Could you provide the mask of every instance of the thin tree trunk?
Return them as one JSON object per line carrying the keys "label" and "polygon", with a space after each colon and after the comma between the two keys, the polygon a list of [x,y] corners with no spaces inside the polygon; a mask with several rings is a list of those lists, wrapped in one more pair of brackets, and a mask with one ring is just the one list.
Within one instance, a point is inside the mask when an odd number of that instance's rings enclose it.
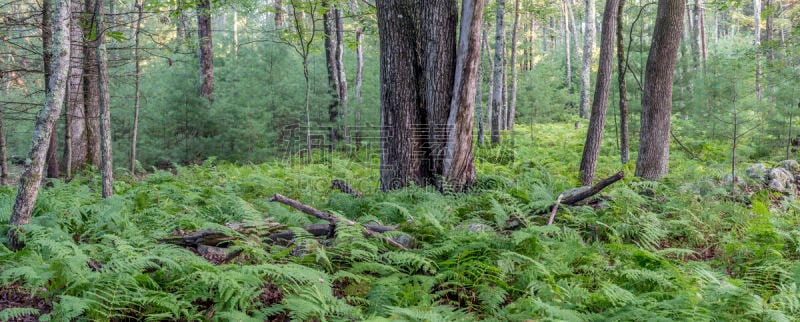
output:
{"label": "thin tree trunk", "polygon": [[[52,16],[51,4],[47,1],[42,2],[42,23],[41,27],[42,31],[41,35],[42,41],[44,74],[45,92],[50,92],[51,64],[53,52],[52,49],[52,30]],[[57,154],[58,144],[57,139],[57,135],[53,134],[50,138],[46,157],[47,161],[47,169],[46,174],[47,178],[56,178],[60,177]],[[57,123],[53,123],[51,132],[55,134],[57,127]]]}
{"label": "thin tree trunk", "polygon": [[356,87],[356,96],[361,103],[362,97],[362,91],[363,71],[364,63],[363,40],[363,32],[360,27],[356,30],[357,54],[357,64]]}
{"label": "thin tree trunk", "polygon": [[108,87],[107,62],[106,46],[104,38],[105,36],[103,8],[103,0],[97,0],[94,13],[96,30],[97,30],[96,49],[97,80],[98,89],[100,122],[99,123],[101,159],[102,185],[102,198],[110,198],[113,194],[113,169],[112,148],[110,120],[110,101]]}
{"label": "thin tree trunk", "polygon": [[687,7],[687,18],[689,22],[689,38],[691,47],[691,51],[693,64],[693,70],[697,71],[700,66],[701,58],[700,59],[701,53],[699,43],[700,42],[699,17],[699,0],[695,0],[694,3],[693,14],[690,14],[690,11]]}
{"label": "thin tree trunk", "polygon": [[284,25],[284,12],[282,0],[275,0],[274,6],[275,14],[274,20],[275,22],[275,28],[277,29],[281,29]]}
{"label": "thin tree trunk", "polygon": [[756,50],[755,60],[756,68],[755,76],[756,96],[759,101],[762,99],[762,92],[761,79],[762,73],[760,61],[760,54],[759,54],[761,42],[761,18],[760,20],[761,12],[761,0],[754,0],[754,46]]}
{"label": "thin tree trunk", "polygon": [[571,52],[571,31],[570,24],[571,18],[569,14],[569,0],[564,0],[563,5],[564,22],[565,38],[565,58],[566,66],[565,71],[566,71],[565,75],[566,79],[565,79],[568,91],[571,93],[572,89],[572,75]]}
{"label": "thin tree trunk", "polygon": [[336,42],[337,46],[336,53],[336,61],[338,73],[339,97],[342,115],[342,119],[346,120],[348,113],[348,90],[344,60],[344,29],[343,18],[341,9],[337,6],[334,11],[334,15],[336,28]]}
{"label": "thin tree trunk", "polygon": [[[37,114],[31,147],[26,165],[20,178],[19,187],[17,195],[10,219],[10,225],[15,226],[28,225],[38,193],[45,164],[45,159],[53,127],[59,116],[64,100],[67,85],[70,51],[69,22],[70,18],[70,4],[68,0],[51,1],[53,13],[52,18],[52,33],[53,37],[52,48],[55,55],[51,66],[50,91],[45,94],[45,102],[41,111]],[[8,244],[11,249],[18,250],[23,247],[18,235],[19,229],[13,228],[8,230]]]}
{"label": "thin tree trunk", "polygon": [[595,9],[595,4],[594,0],[585,0],[586,10],[585,9],[584,44],[581,77],[581,88],[579,108],[579,116],[582,118],[588,118],[587,109],[590,104],[591,69],[592,65],[592,58],[594,49],[595,35],[595,23],[594,18],[596,14]]}
{"label": "thin tree trunk", "polygon": [[332,145],[339,140],[339,135],[338,126],[340,115],[341,94],[340,85],[340,76],[338,60],[338,36],[335,10],[332,3],[323,3],[323,6],[327,8],[323,16],[323,30],[325,37],[324,42],[328,81],[328,91],[332,98],[328,106],[329,120],[329,140]]}
{"label": "thin tree trunk", "polygon": [[485,138],[483,116],[485,113],[485,108],[483,105],[483,89],[484,71],[485,67],[481,63],[478,72],[478,83],[476,96],[475,100],[477,105],[476,106],[476,118],[478,130],[477,137],[477,145],[482,146],[485,142]]}
{"label": "thin tree trunk", "polygon": [[603,14],[599,64],[590,120],[587,136],[584,147],[580,170],[581,182],[585,185],[591,185],[594,179],[596,167],[605,126],[606,114],[609,98],[610,87],[613,70],[614,44],[614,36],[617,30],[617,14],[619,7],[619,0],[607,0],[605,9]]}
{"label": "thin tree trunk", "polygon": [[[0,105],[0,185],[6,185],[8,182],[8,176],[7,151],[7,147],[5,131],[4,126],[4,107]],[[2,86],[4,94],[6,90],[4,86]],[[6,84],[0,83],[1,86]]]}
{"label": "thin tree trunk", "polygon": [[196,4],[198,28],[197,26],[199,47],[200,75],[201,81],[200,96],[213,102],[214,78],[213,53],[213,46],[211,24],[211,0],[198,0]]}
{"label": "thin tree trunk", "polygon": [[511,86],[509,96],[510,96],[506,121],[507,129],[513,130],[515,121],[517,99],[518,79],[517,50],[519,35],[520,5],[520,0],[515,0],[515,12],[512,35],[511,54]]}
{"label": "thin tree trunk", "polygon": [[699,18],[698,21],[699,37],[701,52],[701,56],[702,68],[704,74],[706,70],[707,48],[706,43],[705,22],[705,18],[704,5],[703,0],[696,0],[696,6],[697,14]]}
{"label": "thin tree trunk", "polygon": [[619,98],[620,110],[620,155],[622,164],[626,164],[630,161],[629,150],[630,152],[629,131],[629,120],[628,113],[629,113],[626,82],[627,64],[625,53],[624,28],[624,12],[625,0],[619,0],[619,7],[617,11],[617,45],[618,67]]}
{"label": "thin tree trunk", "polygon": [[239,33],[238,28],[238,13],[234,8],[233,13],[233,45],[234,59],[238,59],[239,41],[239,36],[238,38]]}
{"label": "thin tree trunk", "polygon": [[491,140],[492,144],[499,144],[501,140],[500,135],[503,123],[503,105],[502,94],[504,89],[503,76],[505,68],[504,62],[505,46],[505,30],[504,26],[505,0],[497,0],[496,27],[495,57],[494,62],[494,78],[493,101],[492,128]]}
{"label": "thin tree trunk", "polygon": [[182,48],[186,42],[187,35],[186,30],[186,23],[187,19],[184,10],[183,5],[183,0],[177,0],[177,6],[178,14],[176,26],[176,29],[178,49]]}
{"label": "thin tree trunk", "polygon": [[488,128],[491,133],[493,128],[494,108],[493,96],[494,73],[494,64],[491,53],[491,49],[489,43],[489,30],[492,27],[487,22],[482,31],[483,37],[482,41],[483,45],[483,51],[485,58],[487,68],[486,72],[487,96],[485,105],[486,107],[486,112],[484,116],[485,122],[483,122]]}
{"label": "thin tree trunk", "polygon": [[141,71],[140,66],[140,31],[143,12],[143,5],[137,0],[136,4],[137,14],[137,18],[136,27],[134,33],[134,53],[135,75],[134,111],[132,135],[131,139],[130,166],[129,170],[134,176],[136,173],[137,149],[137,141],[139,124],[140,104],[140,75]]}
{"label": "thin tree trunk", "polygon": [[[96,43],[98,40],[87,37],[92,34],[93,22],[90,15],[81,14],[84,28],[84,48],[83,65],[84,115],[86,131],[87,159],[93,166],[100,166],[100,155],[99,110],[100,112],[97,78],[98,73],[96,64],[97,58]],[[83,13],[94,12],[95,0],[85,0]]]}
{"label": "thin tree trunk", "polygon": [[657,180],[662,178],[668,173],[672,90],[675,67],[683,24],[682,19],[686,5],[685,1],[658,0],[658,12],[647,62],[644,83],[639,150],[635,175],[648,180]]}
{"label": "thin tree trunk", "polygon": [[453,96],[447,123],[449,134],[447,142],[443,174],[451,188],[456,192],[461,192],[473,186],[476,181],[473,150],[473,135],[476,85],[480,84],[478,73],[480,64],[481,28],[483,16],[484,0],[464,0],[462,8],[460,37],[456,53],[456,66]]}

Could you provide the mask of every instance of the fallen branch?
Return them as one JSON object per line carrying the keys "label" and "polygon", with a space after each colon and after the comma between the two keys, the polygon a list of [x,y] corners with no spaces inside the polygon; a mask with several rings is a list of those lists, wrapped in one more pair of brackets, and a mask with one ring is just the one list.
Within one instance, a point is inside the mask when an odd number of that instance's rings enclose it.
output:
{"label": "fallen branch", "polygon": [[[198,247],[199,245],[214,246],[219,246],[228,242],[239,239],[236,234],[226,231],[215,229],[207,229],[176,236],[172,236],[158,240],[159,242],[173,244],[185,247]],[[251,223],[229,223],[224,225],[239,234],[247,236],[255,235],[261,237],[265,237],[278,230],[283,229],[285,225],[274,222],[269,218],[261,222]]]}
{"label": "fallen branch", "polygon": [[624,178],[624,172],[619,172],[614,175],[608,178],[602,180],[595,185],[587,189],[581,191],[565,198],[561,203],[567,205],[575,205],[580,202],[586,199],[595,195],[607,187],[616,182]]}
{"label": "fallen branch", "polygon": [[334,189],[350,195],[356,198],[361,198],[363,197],[363,193],[355,189],[342,180],[333,180],[332,182],[331,189]]}
{"label": "fallen branch", "polygon": [[557,199],[555,204],[553,205],[549,220],[548,221],[548,226],[553,224],[554,220],[560,204],[564,195],[562,194],[560,194]]}
{"label": "fallen branch", "polygon": [[[292,199],[276,193],[270,200],[270,202],[278,202],[286,205],[317,218],[329,221],[332,226],[340,222],[344,223],[350,226],[356,226],[357,223],[348,219],[338,217],[326,212],[321,211]],[[379,231],[373,230],[369,228],[369,225],[362,225],[364,232],[367,236],[379,238],[385,241],[391,245],[404,250],[408,249],[398,242],[384,236],[381,236]]]}

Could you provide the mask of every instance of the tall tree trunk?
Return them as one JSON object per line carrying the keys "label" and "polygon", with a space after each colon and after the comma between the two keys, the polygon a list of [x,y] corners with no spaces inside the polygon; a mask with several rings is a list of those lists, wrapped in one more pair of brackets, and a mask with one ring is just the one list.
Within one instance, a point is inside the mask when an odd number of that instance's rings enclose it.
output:
{"label": "tall tree trunk", "polygon": [[626,78],[627,68],[627,63],[625,54],[624,29],[624,12],[625,0],[619,0],[619,4],[617,12],[617,45],[618,67],[619,100],[620,108],[620,155],[622,164],[626,164],[630,161],[629,150],[630,152],[629,131],[628,104]]}
{"label": "tall tree trunk", "polygon": [[238,34],[239,36],[238,25],[238,13],[235,8],[233,11],[233,45],[234,59],[238,59],[239,41]]}
{"label": "tall tree trunk", "polygon": [[137,10],[137,19],[134,34],[134,50],[135,78],[134,109],[133,126],[132,130],[130,158],[129,170],[134,176],[136,173],[137,149],[137,143],[139,123],[140,105],[140,72],[140,31],[143,12],[143,5],[137,0],[135,5]]}
{"label": "tall tree trunk", "polygon": [[422,186],[427,181],[420,170],[421,156],[417,153],[424,142],[424,135],[414,135],[420,124],[425,124],[424,111],[420,110],[421,98],[418,94],[421,80],[416,67],[421,64],[414,50],[419,36],[418,21],[415,21],[419,10],[415,3],[401,0],[383,0],[376,2],[378,25],[380,37],[380,77],[382,86],[380,87],[381,141],[381,153],[380,182],[381,190],[386,191],[406,187],[411,181]]}
{"label": "tall tree trunk", "polygon": [[485,138],[483,117],[485,114],[485,108],[483,104],[483,88],[484,72],[485,66],[481,63],[478,70],[478,83],[476,96],[475,100],[477,105],[476,106],[476,118],[478,131],[477,136],[477,145],[482,146],[485,142]]}
{"label": "tall tree trunk", "polygon": [[101,161],[102,185],[102,198],[110,198],[113,194],[113,169],[112,146],[110,120],[110,101],[108,87],[107,62],[107,57],[105,41],[105,29],[103,9],[103,4],[104,0],[96,0],[94,14],[96,30],[96,54],[97,79],[99,102],[99,114],[100,118],[99,122]]}
{"label": "tall tree trunk", "polygon": [[581,77],[581,88],[579,108],[579,116],[582,118],[588,118],[587,109],[590,104],[590,94],[591,76],[592,58],[594,49],[595,37],[595,21],[594,17],[596,16],[594,0],[586,0],[585,3],[586,8],[585,12],[584,35],[584,44]]}
{"label": "tall tree trunk", "polygon": [[[20,179],[18,192],[10,219],[10,225],[15,226],[28,225],[38,193],[44,168],[46,155],[53,127],[59,116],[64,100],[67,83],[69,63],[70,41],[69,33],[70,5],[69,0],[51,0],[52,20],[52,52],[56,54],[51,63],[50,91],[45,93],[45,102],[43,108],[37,115],[34,127],[32,143],[27,162]],[[8,242],[11,249],[18,250],[23,247],[18,235],[19,229],[13,228],[8,230]]]}
{"label": "tall tree trunk", "polygon": [[503,75],[505,68],[504,60],[505,48],[505,30],[504,26],[505,0],[497,0],[496,27],[495,57],[494,62],[494,77],[493,100],[492,129],[491,140],[492,144],[500,144],[500,133],[503,123],[503,101],[502,96],[504,89]]}
{"label": "tall tree trunk", "polygon": [[336,53],[336,61],[338,73],[339,93],[339,97],[342,114],[341,118],[346,120],[348,113],[348,90],[344,60],[344,28],[342,10],[337,6],[335,9],[334,14],[336,29],[336,42],[337,46]]}
{"label": "tall tree trunk", "polygon": [[[91,38],[93,26],[91,15],[82,14],[84,30],[83,82],[84,96],[84,114],[86,130],[87,148],[87,160],[94,166],[100,166],[100,127],[99,122],[100,118],[99,114],[100,108],[97,78],[98,73],[96,63],[97,59],[96,42],[99,40]],[[85,0],[84,5],[84,13],[93,12],[96,0]]]}
{"label": "tall tree trunk", "polygon": [[[0,105],[0,186],[8,184],[8,175],[7,152],[7,147],[5,131],[4,124],[4,107]],[[0,91],[2,91],[5,97],[7,87],[6,86],[8,80],[0,80],[0,85],[2,88]]]}
{"label": "tall tree trunk", "polygon": [[186,27],[187,21],[186,15],[184,12],[185,9],[183,8],[184,4],[183,0],[177,0],[177,11],[178,9],[176,28],[177,41],[177,45],[178,49],[182,48],[186,42],[187,34],[186,30],[187,26]]}
{"label": "tall tree trunk", "polygon": [[483,36],[482,43],[487,68],[486,72],[487,96],[485,105],[486,107],[486,112],[484,116],[485,122],[483,122],[489,129],[490,133],[492,131],[494,110],[493,94],[494,74],[494,64],[491,53],[491,49],[489,43],[489,30],[491,27],[488,22],[484,27],[482,31]]}
{"label": "tall tree trunk", "polygon": [[[426,143],[427,151],[422,166],[432,174],[443,174],[448,132],[453,130],[447,126],[454,92],[456,65],[456,42],[458,19],[458,8],[456,0],[427,0],[422,3],[422,17],[420,23],[420,33],[422,50],[423,90],[422,96],[427,123],[428,138]],[[440,182],[434,179],[430,182],[441,188]]]}
{"label": "tall tree trunk", "polygon": [[340,76],[338,60],[338,44],[336,16],[333,3],[323,3],[323,6],[327,8],[323,16],[323,32],[325,37],[324,42],[327,71],[328,81],[329,86],[328,91],[332,98],[328,106],[329,120],[330,123],[329,138],[331,145],[340,140],[338,126],[340,115],[341,94],[340,85]]}
{"label": "tall tree trunk", "polygon": [[704,74],[706,70],[707,48],[706,44],[705,23],[705,18],[704,5],[703,0],[695,0],[695,4],[698,17],[698,22],[699,38],[701,53],[700,60],[701,58],[702,68]]}
{"label": "tall tree trunk", "polygon": [[[44,1],[42,4],[42,11],[41,32],[43,51],[43,57],[45,92],[51,92],[50,83],[51,74],[52,48],[52,34],[53,30],[52,25],[52,11],[50,2]],[[57,135],[54,134],[50,136],[46,158],[47,168],[46,174],[47,178],[56,178],[60,177],[57,155],[58,144],[57,139]],[[57,123],[53,123],[53,127],[50,131],[55,134],[57,127]]]}
{"label": "tall tree trunk", "polygon": [[617,27],[617,14],[619,7],[619,0],[607,0],[603,16],[600,50],[599,65],[589,126],[580,167],[580,174],[582,185],[591,185],[593,182],[605,125],[607,108],[608,104],[611,80],[613,72],[614,42],[614,37]]}
{"label": "tall tree trunk", "polygon": [[197,15],[199,51],[200,71],[201,81],[200,96],[213,101],[214,80],[213,51],[213,46],[211,24],[211,0],[198,0],[196,4]]}
{"label": "tall tree trunk", "polygon": [[755,60],[756,69],[755,76],[756,95],[759,101],[762,99],[762,92],[761,79],[762,73],[759,53],[761,44],[761,0],[754,0],[754,46],[756,51]]}
{"label": "tall tree trunk", "polygon": [[359,27],[356,31],[356,39],[357,47],[356,51],[357,55],[357,65],[356,84],[356,88],[355,90],[357,99],[361,102],[362,98],[362,93],[363,71],[364,63],[363,40],[363,30]]}
{"label": "tall tree trunk", "polygon": [[690,42],[693,65],[693,70],[697,71],[700,66],[701,59],[700,57],[701,55],[699,43],[700,42],[699,17],[699,0],[695,0],[694,3],[693,14],[689,14],[690,10],[689,11],[687,7],[687,18],[689,22],[689,38]]}
{"label": "tall tree trunk", "polygon": [[83,32],[80,23],[80,16],[83,11],[82,0],[71,0],[72,4],[70,29],[71,49],[69,79],[65,116],[65,136],[63,161],[66,181],[71,179],[73,169],[82,169],[86,166],[88,145],[87,134],[87,120],[85,116],[84,97],[84,70],[83,61],[84,57]]}
{"label": "tall tree trunk", "polygon": [[657,180],[662,178],[668,173],[672,90],[673,79],[679,44],[683,25],[682,19],[686,5],[685,1],[658,0],[658,11],[650,49],[646,66],[646,73],[644,81],[644,91],[642,101],[641,125],[639,150],[635,175],[648,180]]}
{"label": "tall tree trunk", "polygon": [[479,84],[478,72],[480,64],[481,30],[484,0],[465,0],[462,5],[461,26],[459,41],[456,53],[456,64],[453,96],[447,123],[448,135],[443,174],[447,182],[454,191],[459,192],[464,191],[474,185],[476,181],[473,148],[473,135],[476,86]]}
{"label": "tall tree trunk", "polygon": [[565,81],[567,88],[570,93],[572,92],[572,84],[571,43],[571,31],[570,24],[571,18],[569,14],[569,0],[565,0],[563,3],[564,27],[565,33],[565,61],[566,66],[565,71]]}
{"label": "tall tree trunk", "polygon": [[506,121],[507,129],[513,130],[516,111],[517,97],[518,79],[517,50],[519,35],[520,5],[520,0],[515,0],[515,12],[512,35],[511,56],[511,86],[509,96],[510,96]]}
{"label": "tall tree trunk", "polygon": [[275,15],[274,20],[276,29],[281,29],[284,25],[284,10],[282,0],[275,0],[274,7]]}

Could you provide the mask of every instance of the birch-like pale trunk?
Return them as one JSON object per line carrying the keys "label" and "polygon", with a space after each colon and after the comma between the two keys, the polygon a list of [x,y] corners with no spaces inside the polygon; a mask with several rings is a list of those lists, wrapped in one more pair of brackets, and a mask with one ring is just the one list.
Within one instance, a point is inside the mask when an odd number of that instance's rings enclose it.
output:
{"label": "birch-like pale trunk", "polygon": [[564,18],[564,28],[566,31],[564,35],[565,37],[565,61],[566,65],[565,72],[565,81],[568,90],[571,94],[572,86],[572,75],[571,52],[571,34],[569,8],[569,0],[565,0],[562,5]]}
{"label": "birch-like pale trunk", "polygon": [[110,121],[110,96],[108,88],[107,59],[105,40],[103,5],[104,0],[96,0],[94,15],[97,33],[96,46],[96,53],[97,83],[98,87],[100,124],[99,129],[100,138],[102,185],[102,198],[109,198],[113,196],[113,170],[112,145]]}
{"label": "birch-like pale trunk", "polygon": [[511,84],[508,96],[509,96],[509,101],[507,109],[506,122],[506,129],[513,130],[514,126],[517,100],[518,78],[517,53],[517,49],[519,34],[520,6],[520,0],[515,0],[515,12],[512,35],[511,54]]}
{"label": "birch-like pale trunk", "polygon": [[356,50],[357,56],[357,63],[356,86],[355,91],[357,99],[361,102],[362,100],[362,91],[363,73],[364,63],[363,40],[363,30],[359,27],[356,31],[356,40],[357,46]]}
{"label": "birch-like pale trunk", "polygon": [[[10,218],[10,225],[15,226],[28,225],[37,198],[44,170],[46,154],[53,128],[60,114],[63,105],[67,85],[70,51],[69,23],[70,19],[70,0],[48,0],[52,11],[52,44],[51,49],[53,59],[51,63],[50,91],[46,93],[44,105],[37,115],[34,127],[31,147],[19,183],[18,192]],[[18,250],[24,246],[19,239],[20,228],[13,228],[8,230],[8,244],[11,249]]]}
{"label": "birch-like pale trunk", "polygon": [[[483,52],[485,56],[486,66],[488,67],[486,73],[487,95],[486,104],[485,102],[486,110],[484,117],[485,122],[481,122],[488,128],[491,133],[492,130],[494,113],[493,111],[494,105],[493,101],[494,65],[491,54],[491,50],[488,39],[489,35],[488,30],[492,28],[488,22],[482,30],[483,39],[482,40]],[[479,142],[483,144],[483,138],[479,137]]]}
{"label": "birch-like pale trunk", "polygon": [[595,4],[594,0],[585,0],[585,7],[584,39],[583,60],[582,58],[581,80],[581,87],[579,107],[579,116],[582,118],[588,118],[587,110],[590,104],[591,69],[592,65],[592,58],[594,50],[595,35],[596,31],[594,18],[596,14]]}

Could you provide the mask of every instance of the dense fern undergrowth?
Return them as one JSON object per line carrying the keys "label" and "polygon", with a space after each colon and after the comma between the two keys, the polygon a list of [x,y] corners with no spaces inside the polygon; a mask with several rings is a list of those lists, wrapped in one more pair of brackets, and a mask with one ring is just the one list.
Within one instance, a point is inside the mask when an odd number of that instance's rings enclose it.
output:
{"label": "dense fern undergrowth", "polygon": [[[202,165],[152,173],[143,179],[121,178],[115,184],[116,197],[100,201],[97,178],[86,176],[66,184],[56,182],[41,193],[30,225],[24,227],[26,248],[15,253],[0,245],[0,285],[19,287],[52,303],[52,310],[44,313],[31,308],[12,308],[0,312],[2,320],[26,315],[54,321],[81,320],[254,321],[290,319],[301,321],[397,321],[522,320],[605,321],[734,320],[791,321],[800,316],[800,207],[793,197],[779,199],[774,192],[745,189],[736,198],[720,180],[725,172],[725,148],[698,147],[702,160],[691,160],[679,151],[673,151],[671,176],[661,183],[645,182],[629,177],[606,190],[604,207],[562,207],[551,227],[544,217],[528,215],[549,209],[561,191],[575,186],[583,135],[566,124],[536,125],[531,132],[523,125],[507,138],[507,145],[477,151],[480,186],[466,195],[445,195],[418,187],[390,193],[377,193],[377,156],[366,152],[322,156],[311,166],[297,160],[240,166],[209,161]],[[216,265],[184,248],[157,243],[157,239],[179,232],[210,228],[225,229],[224,223],[261,220],[268,217],[294,228],[314,223],[313,218],[268,200],[275,192],[362,223],[400,224],[399,231],[386,234],[412,236],[416,244],[408,252],[393,248],[379,239],[366,239],[357,228],[340,225],[331,240],[315,239],[298,228],[295,243],[288,248],[247,239],[233,246],[243,253],[228,264]],[[631,175],[633,165],[620,166],[610,138],[598,171],[602,177],[624,168]],[[330,179],[345,179],[367,194],[362,200],[329,190]],[[15,192],[9,186],[0,190],[0,222],[7,222]],[[512,232],[503,229],[509,219],[522,220],[525,226]]]}

